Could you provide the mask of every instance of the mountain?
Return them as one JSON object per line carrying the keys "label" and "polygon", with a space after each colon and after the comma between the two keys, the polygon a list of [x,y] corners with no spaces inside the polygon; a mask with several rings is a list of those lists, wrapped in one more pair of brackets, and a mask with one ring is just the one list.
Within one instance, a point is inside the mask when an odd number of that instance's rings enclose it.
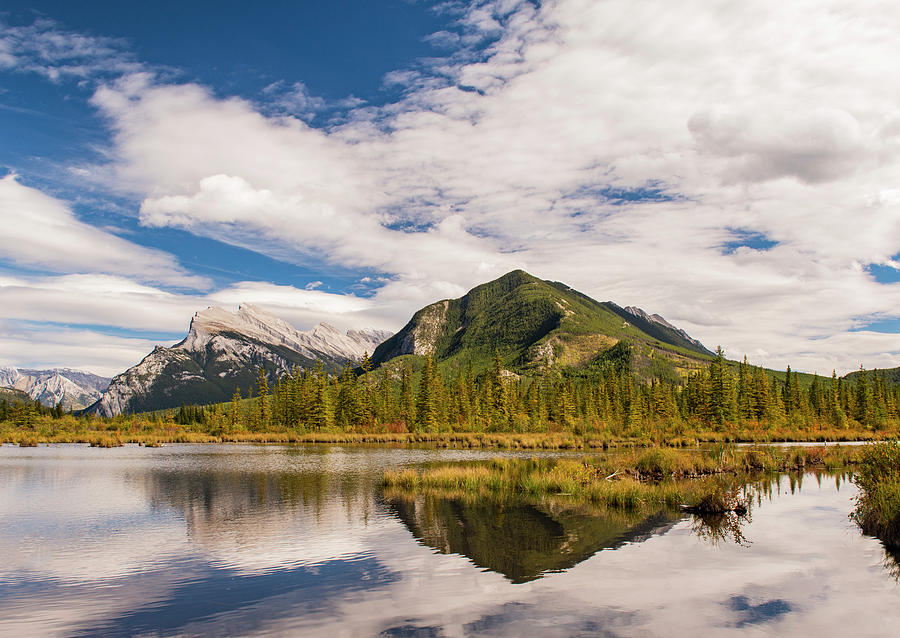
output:
{"label": "mountain", "polygon": [[639,308],[632,306],[621,308],[609,300],[604,305],[617,314],[627,320],[631,321],[634,325],[647,334],[667,343],[674,344],[699,353],[714,356],[713,352],[708,349],[698,340],[693,338],[682,329],[678,329],[658,314],[650,314]]}
{"label": "mountain", "polygon": [[248,304],[242,304],[235,314],[218,307],[211,307],[193,316],[186,339],[171,347],[157,347],[138,364],[113,378],[104,394],[89,410],[94,413],[105,416],[178,407],[182,403],[204,404],[227,401],[239,387],[245,395],[256,380],[258,366],[264,366],[271,375],[278,376],[298,366],[309,369],[320,359],[328,370],[335,370],[349,361],[359,361],[365,352],[371,352],[391,334],[383,331],[349,331],[344,333],[323,322],[308,331],[298,331],[280,318]]}
{"label": "mountain", "polygon": [[34,370],[5,367],[0,369],[0,386],[14,389],[24,392],[31,398],[39,401],[45,406],[54,406],[60,403],[66,410],[80,410],[92,404],[99,398],[110,382],[109,378],[70,369]]}
{"label": "mountain", "polygon": [[588,364],[622,340],[632,343],[637,370],[653,370],[654,374],[677,374],[681,371],[694,369],[708,360],[712,353],[699,342],[658,315],[650,315],[634,307],[623,308],[611,302],[599,302],[561,283],[541,280],[519,269],[474,288],[461,298],[436,302],[418,311],[404,328],[380,345],[373,354],[373,363],[379,365],[404,355],[432,355],[444,369],[457,369],[470,362],[477,368],[486,366],[497,349],[505,366],[518,371],[539,370],[561,365],[576,367]]}
{"label": "mountain", "polygon": [[651,516],[610,517],[584,514],[547,504],[509,501],[495,502],[489,499],[455,499],[429,493],[415,498],[400,494],[388,494],[386,500],[389,510],[402,521],[416,539],[440,553],[465,555],[478,567],[502,574],[513,583],[524,583],[540,578],[544,573],[566,571],[604,549],[615,549],[627,543],[641,542],[669,531],[679,519],[678,515],[663,510]]}
{"label": "mountain", "polygon": [[[870,380],[873,372],[889,387],[900,385],[900,367],[873,370],[865,370],[864,372]],[[858,370],[844,375],[843,379],[856,383],[863,372]]]}

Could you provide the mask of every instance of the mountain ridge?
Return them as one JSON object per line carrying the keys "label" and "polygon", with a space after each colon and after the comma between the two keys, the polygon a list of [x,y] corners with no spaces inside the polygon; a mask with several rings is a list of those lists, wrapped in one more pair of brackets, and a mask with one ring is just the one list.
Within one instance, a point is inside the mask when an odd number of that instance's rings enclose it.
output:
{"label": "mountain ridge", "polygon": [[329,324],[321,323],[307,331],[300,331],[276,316],[250,304],[241,304],[235,313],[219,307],[211,307],[193,314],[186,337],[171,347],[157,346],[137,364],[112,379],[108,389],[88,410],[102,416],[114,416],[118,414],[172,408],[184,403],[201,404],[228,401],[237,387],[247,391],[257,379],[257,366],[263,366],[274,378],[296,367],[310,368],[319,360],[328,370],[335,370],[349,361],[358,361],[364,353],[372,351],[390,334],[379,330],[354,330],[343,333]]}
{"label": "mountain ridge", "polygon": [[77,410],[86,408],[96,401],[109,384],[110,378],[67,368],[56,368],[43,370],[12,367],[2,367],[0,371],[0,387],[5,387],[21,391],[46,406],[51,407],[61,404],[65,410]]}

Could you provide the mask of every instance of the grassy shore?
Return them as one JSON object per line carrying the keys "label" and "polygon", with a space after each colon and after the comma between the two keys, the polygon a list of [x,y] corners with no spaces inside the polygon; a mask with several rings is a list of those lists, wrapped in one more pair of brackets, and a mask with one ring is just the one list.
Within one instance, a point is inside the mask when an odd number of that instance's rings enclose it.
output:
{"label": "grassy shore", "polygon": [[412,469],[388,470],[383,475],[384,488],[410,491],[435,490],[489,495],[512,494],[527,497],[564,496],[612,508],[631,509],[644,506],[683,507],[697,511],[724,511],[746,506],[737,494],[741,486],[763,473],[816,469],[838,471],[855,464],[862,451],[845,447],[777,448],[771,446],[745,449],[721,446],[717,449],[689,451],[666,448],[654,448],[581,459],[495,459],[488,463],[474,464],[444,464],[419,470]]}
{"label": "grassy shore", "polygon": [[877,443],[863,450],[854,480],[860,489],[855,509],[852,516],[864,532],[880,538],[888,549],[895,551],[900,550],[900,441]]}
{"label": "grassy shore", "polygon": [[144,421],[138,418],[113,420],[106,422],[65,417],[58,420],[46,420],[30,428],[17,427],[8,422],[0,422],[0,443],[35,445],[42,443],[83,443],[120,445],[128,442],[151,446],[167,443],[256,443],[358,445],[365,444],[398,445],[416,445],[449,448],[481,448],[535,450],[600,450],[627,447],[692,447],[702,443],[752,442],[759,443],[784,442],[837,442],[888,439],[893,433],[864,430],[813,430],[791,429],[759,430],[737,430],[725,432],[701,431],[688,434],[624,437],[603,433],[576,434],[571,432],[518,433],[448,432],[429,433],[419,432],[369,432],[276,430],[253,432],[239,428],[209,431],[197,425],[191,426]]}

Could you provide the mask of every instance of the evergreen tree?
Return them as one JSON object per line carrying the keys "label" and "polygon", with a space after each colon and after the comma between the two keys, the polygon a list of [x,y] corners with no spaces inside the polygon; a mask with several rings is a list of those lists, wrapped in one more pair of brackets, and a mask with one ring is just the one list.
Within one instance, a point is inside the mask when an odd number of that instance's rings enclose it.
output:
{"label": "evergreen tree", "polygon": [[268,382],[264,367],[259,366],[257,372],[256,392],[257,396],[257,417],[255,420],[256,429],[264,431],[267,430],[270,424],[271,414]]}
{"label": "evergreen tree", "polygon": [[425,359],[425,363],[420,380],[416,409],[416,420],[418,429],[427,432],[435,432],[438,428],[438,409],[435,389],[436,373],[432,358],[429,354]]}
{"label": "evergreen tree", "polygon": [[413,397],[412,380],[412,373],[407,362],[401,368],[400,393],[400,417],[409,431],[416,431],[417,424],[415,410],[415,402]]}
{"label": "evergreen tree", "polygon": [[735,403],[732,378],[727,368],[723,351],[721,347],[717,347],[716,356],[709,368],[709,377],[708,400],[710,420],[715,423],[721,425],[734,419]]}
{"label": "evergreen tree", "polygon": [[856,381],[856,390],[855,394],[856,402],[854,417],[860,424],[867,427],[871,426],[873,419],[872,392],[869,380],[868,375],[861,366]]}
{"label": "evergreen tree", "polygon": [[845,427],[845,415],[841,405],[841,384],[836,375],[836,371],[833,372],[828,394],[828,417],[831,424],[836,427]]}
{"label": "evergreen tree", "polygon": [[327,429],[331,423],[331,413],[328,388],[329,381],[321,361],[317,361],[314,367],[311,383],[310,399],[310,412],[309,421],[311,426],[317,430]]}

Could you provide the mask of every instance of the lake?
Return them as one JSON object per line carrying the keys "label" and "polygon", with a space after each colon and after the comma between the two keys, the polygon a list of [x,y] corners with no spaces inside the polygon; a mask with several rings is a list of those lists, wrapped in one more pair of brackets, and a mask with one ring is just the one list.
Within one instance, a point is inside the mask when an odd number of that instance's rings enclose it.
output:
{"label": "lake", "polygon": [[448,460],[476,460],[516,454],[495,451],[224,445],[181,445],[95,449],[80,444],[24,448],[0,446],[0,636],[264,635],[343,636],[718,636],[741,635],[818,636],[895,636],[900,618],[900,570],[878,540],[862,535],[848,517],[857,490],[845,475],[787,475],[758,489],[750,517],[734,528],[710,528],[692,516],[663,512],[646,516],[600,516],[551,504],[497,503],[383,493],[379,482],[384,469]]}

